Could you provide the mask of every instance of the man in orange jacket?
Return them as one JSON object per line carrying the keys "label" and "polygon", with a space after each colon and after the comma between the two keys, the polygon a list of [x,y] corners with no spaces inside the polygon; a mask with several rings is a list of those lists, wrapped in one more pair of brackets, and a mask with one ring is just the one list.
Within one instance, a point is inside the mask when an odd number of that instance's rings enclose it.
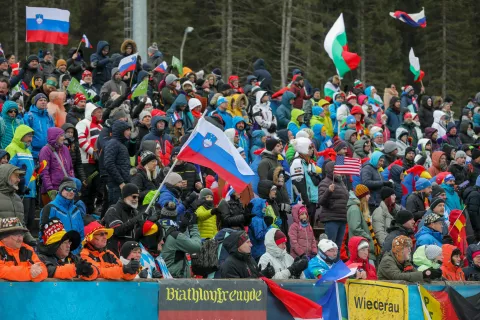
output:
{"label": "man in orange jacket", "polygon": [[43,243],[39,244],[39,259],[45,264],[47,268],[49,278],[64,279],[70,279],[78,277],[84,280],[95,280],[98,276],[98,269],[92,266],[92,264],[72,253],[80,244],[81,240],[80,235],[77,231],[73,230],[66,232],[63,223],[58,219],[52,217],[46,224],[42,226]]}
{"label": "man in orange jacket", "polygon": [[45,279],[48,275],[46,266],[39,259],[33,248],[23,242],[23,237],[28,231],[21,223],[18,218],[14,217],[0,219],[0,279],[11,281],[28,281],[39,282]]}
{"label": "man in orange jacket", "polygon": [[105,227],[91,217],[86,217],[85,222],[85,237],[82,243],[84,247],[81,252],[81,258],[89,262],[98,269],[99,273],[98,278],[110,279],[115,280],[121,279],[128,280],[133,280],[140,270],[141,266],[139,260],[131,260],[127,265],[123,265],[117,256],[111,251],[106,248],[108,239],[113,235],[113,229]]}

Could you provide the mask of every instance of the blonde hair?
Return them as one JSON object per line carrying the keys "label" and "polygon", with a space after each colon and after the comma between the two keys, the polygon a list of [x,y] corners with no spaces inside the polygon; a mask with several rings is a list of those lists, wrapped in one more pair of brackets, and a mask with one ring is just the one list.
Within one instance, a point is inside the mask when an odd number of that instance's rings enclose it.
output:
{"label": "blonde hair", "polygon": [[370,214],[368,202],[367,197],[362,197],[360,200],[360,211],[361,211],[365,221],[369,221],[370,219]]}

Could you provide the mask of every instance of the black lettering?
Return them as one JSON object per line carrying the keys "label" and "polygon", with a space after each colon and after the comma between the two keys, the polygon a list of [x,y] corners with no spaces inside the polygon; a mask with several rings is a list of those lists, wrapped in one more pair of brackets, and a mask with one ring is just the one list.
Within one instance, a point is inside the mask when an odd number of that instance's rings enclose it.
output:
{"label": "black lettering", "polygon": [[371,310],[372,308],[372,303],[373,302],[369,301],[367,303],[367,309]]}
{"label": "black lettering", "polygon": [[378,305],[378,309],[379,311],[383,311],[383,307],[384,303],[383,302],[379,302]]}
{"label": "black lettering", "polygon": [[358,297],[354,297],[354,300],[355,306],[358,310],[359,309],[362,307],[362,302],[364,298]]}
{"label": "black lettering", "polygon": [[394,307],[394,311],[395,313],[399,313],[399,304],[395,304]]}

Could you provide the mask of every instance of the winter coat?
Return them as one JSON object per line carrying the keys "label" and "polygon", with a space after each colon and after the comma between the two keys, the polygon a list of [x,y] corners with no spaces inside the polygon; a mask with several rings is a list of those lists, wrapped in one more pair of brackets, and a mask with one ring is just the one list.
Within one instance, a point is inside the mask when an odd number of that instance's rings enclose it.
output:
{"label": "winter coat", "polygon": [[352,265],[352,267],[356,265],[359,269],[363,269],[366,273],[367,277],[366,280],[377,280],[377,275],[376,270],[374,265],[370,263],[368,259],[364,260],[358,257],[358,245],[363,241],[367,241],[371,244],[371,240],[369,240],[360,236],[356,236],[349,238],[348,247],[350,255],[350,259],[345,263],[348,266]]}
{"label": "winter coat", "polygon": [[[0,148],[5,149],[11,142],[13,138],[15,132],[19,125],[24,124],[23,118],[20,116],[18,116],[18,107],[16,103],[12,101],[6,101],[3,105],[0,120]],[[17,113],[15,117],[11,117],[8,112],[8,111],[16,109]]]}
{"label": "winter coat", "polygon": [[361,159],[368,158],[370,157],[370,154],[366,154],[364,150],[364,147],[368,140],[364,139],[358,139],[354,144],[354,153],[353,157]]}
{"label": "winter coat", "polygon": [[139,214],[136,209],[133,208],[126,203],[122,199],[110,207],[106,212],[104,218],[104,223],[107,228],[113,228],[114,232],[111,238],[108,239],[107,248],[118,256],[121,248],[124,243],[128,241],[136,241],[135,229],[138,225],[136,218],[137,218]]}
{"label": "winter coat", "polygon": [[124,273],[123,269],[123,265],[119,258],[111,251],[106,248],[100,249],[101,250],[95,248],[89,243],[87,243],[80,253],[81,258],[92,264],[98,271],[98,278],[117,280],[123,279],[124,280],[133,280],[137,274],[130,274]]}
{"label": "winter coat", "polygon": [[396,259],[391,252],[387,252],[383,257],[379,265],[377,275],[378,273],[378,280],[396,280],[412,282],[423,282],[423,276],[422,272],[414,270],[410,272],[404,272],[404,264],[399,263]]}
{"label": "winter coat", "polygon": [[262,141],[262,139],[265,135],[265,132],[262,130],[254,130],[252,134],[252,139],[251,143],[250,156],[251,162],[255,161],[261,155],[256,155],[255,152],[256,151],[265,147],[265,145]]}
{"label": "winter coat", "polygon": [[178,223],[185,213],[185,207],[181,201],[181,191],[167,183],[161,188],[159,197],[156,204],[162,208],[169,202],[173,202],[176,206],[177,216],[177,221]]}
{"label": "winter coat", "polygon": [[448,185],[444,183],[440,186],[445,190],[446,194],[445,206],[446,206],[451,210],[457,209],[462,210],[463,208],[460,198],[453,185]]}
{"label": "winter coat", "polygon": [[386,253],[387,252],[391,251],[392,247],[392,243],[395,238],[402,235],[411,238],[413,238],[414,234],[413,230],[410,230],[403,227],[403,225],[398,225],[393,219],[391,227],[387,229],[387,235],[384,240],[382,248],[382,255]]}
{"label": "winter coat", "polygon": [[360,209],[360,201],[355,195],[353,191],[350,191],[349,196],[347,207],[347,219],[349,238],[351,238],[355,236],[362,237],[368,240],[370,249],[370,258],[375,259],[375,252],[373,240],[367,223]]}
{"label": "winter coat", "polygon": [[95,164],[96,162],[94,152],[97,148],[96,147],[96,142],[99,135],[102,129],[102,125],[95,119],[94,121],[92,118],[92,112],[97,108],[94,104],[88,103],[85,110],[85,119],[79,121],[75,127],[78,133],[78,141],[81,149],[80,151],[82,159],[82,163],[87,164]]}
{"label": "winter coat", "polygon": [[308,266],[306,270],[304,270],[305,277],[308,279],[319,279],[332,268],[336,264],[330,264],[325,261],[325,256],[319,251],[316,256],[309,260]]}
{"label": "winter coat", "polygon": [[[270,106],[270,102],[262,103],[261,101],[262,97],[266,94],[266,91],[258,91],[256,94],[256,103],[252,109],[252,115],[255,122],[265,133],[267,136],[271,134],[267,131],[273,124],[277,125],[277,119],[273,114],[272,110]],[[228,129],[227,125],[224,129]]]}
{"label": "winter coat", "polygon": [[[43,245],[39,245],[39,252],[38,256],[40,260],[44,263],[47,269],[48,273],[48,278],[62,279],[66,280],[70,280],[77,277],[76,264],[80,259],[77,255],[70,252],[68,256],[64,259],[60,259],[53,253],[48,252],[54,248],[58,248],[60,245],[60,243],[54,243],[47,246]],[[78,277],[84,280],[95,280],[98,276],[98,270],[93,268],[94,271],[92,275],[88,277],[82,276]]]}
{"label": "winter coat", "polygon": [[387,120],[386,125],[391,133],[391,138],[394,139],[396,138],[396,132],[398,128],[399,128],[403,121],[401,111],[394,108],[390,107],[384,113],[388,116]]}
{"label": "winter coat", "polygon": [[39,162],[46,161],[46,165],[44,169],[41,173],[42,182],[41,189],[41,193],[44,194],[51,190],[58,190],[62,180],[66,177],[75,177],[74,173],[72,160],[68,148],[64,145],[57,146],[57,139],[64,134],[64,130],[54,127],[48,130],[48,144],[41,149],[39,156]]}
{"label": "winter coat", "polygon": [[458,137],[460,138],[461,144],[473,144],[477,141],[476,140],[474,137],[470,137],[468,134],[468,129],[471,124],[472,130],[474,127],[473,122],[469,121],[462,121],[460,125]]}
{"label": "winter coat", "polygon": [[217,229],[217,220],[216,216],[211,214],[212,209],[208,209],[201,205],[196,208],[195,213],[198,219],[198,227],[200,234],[201,239],[213,239],[218,230]]}
{"label": "winter coat", "polygon": [[434,120],[433,124],[430,126],[438,131],[438,137],[443,137],[446,133],[446,127],[444,122],[443,124],[440,118],[446,114],[443,111],[439,110],[435,110],[433,114]]}
{"label": "winter coat", "polygon": [[72,106],[66,116],[66,123],[69,123],[75,126],[77,125],[79,121],[83,120],[85,117],[85,108],[81,109],[82,108],[77,108],[76,106]]}
{"label": "winter coat", "polygon": [[419,246],[426,245],[432,245],[434,244],[440,247],[442,246],[442,233],[441,233],[430,228],[426,226],[422,226],[419,230],[415,235],[417,249]]}
{"label": "winter coat", "polygon": [[266,70],[265,65],[265,61],[262,59],[257,59],[253,65],[254,69],[254,71],[253,75],[257,78],[258,82],[260,82],[260,87],[264,90],[269,91],[267,92],[272,92],[272,77],[270,73]]}
{"label": "winter coat", "polygon": [[295,94],[289,91],[286,91],[282,96],[282,104],[278,107],[276,111],[278,127],[277,129],[283,129],[287,128],[288,123],[290,122],[292,109],[294,107],[290,104],[290,100],[295,98]]}
{"label": "winter coat", "polygon": [[414,159],[416,163],[424,157],[425,161],[423,165],[424,168],[428,170],[432,165],[431,152],[426,149],[426,145],[432,140],[426,139],[420,139],[418,144],[416,153],[417,153]]}
{"label": "winter coat", "polygon": [[[161,161],[164,166],[170,165],[170,159],[173,148],[172,139],[170,135],[166,133],[168,126],[168,121],[166,117],[156,116],[152,118],[151,124],[150,133],[144,136],[142,141],[154,140],[158,142],[160,146],[161,150],[159,152]],[[165,121],[165,128],[163,131],[159,131],[156,126],[159,121]]]}
{"label": "winter coat", "polygon": [[326,128],[326,132],[328,136],[333,137],[333,125],[332,120],[329,115],[330,114],[329,109],[328,107],[324,109],[325,116],[324,117],[320,116],[321,107],[315,106],[313,107],[312,108],[312,116],[310,120],[310,127],[312,127],[312,129],[315,124],[323,124]]}
{"label": "winter coat", "polygon": [[110,183],[118,186],[122,184],[130,182],[131,177],[130,174],[130,156],[127,148],[124,144],[128,141],[124,136],[124,131],[130,128],[129,123],[117,120],[114,123],[112,127],[112,138],[106,145],[104,149],[104,161],[106,172],[108,175],[108,183]]}
{"label": "winter coat", "polygon": [[462,266],[457,266],[452,263],[452,252],[458,247],[448,244],[444,244],[442,247],[443,258],[443,262],[441,267],[442,273],[443,278],[448,281],[465,281],[465,275],[461,267]]}
{"label": "winter coat", "polygon": [[433,99],[432,102],[432,106],[428,106],[427,101],[432,98],[425,95],[422,97],[421,106],[419,107],[418,114],[420,122],[420,126],[423,132],[427,127],[431,127],[434,122],[434,120]]}
{"label": "winter coat", "polygon": [[[326,177],[321,181],[318,187],[318,191],[319,203],[321,208],[320,219],[323,223],[332,221],[343,222],[347,222],[347,203],[349,199],[349,194],[347,189],[342,180],[340,181],[334,180],[333,176],[334,162],[330,161],[325,166],[325,173]],[[330,191],[329,187],[333,183],[335,187],[334,192]]]}
{"label": "winter coat", "polygon": [[434,141],[432,138],[433,134],[439,130],[429,127],[425,129],[425,138],[430,140],[432,144],[432,152],[435,151],[439,151],[441,147],[439,143],[437,142],[438,138]]}
{"label": "winter coat", "polygon": [[201,181],[200,178],[199,174],[196,167],[193,164],[185,162],[179,165],[178,164],[174,167],[173,172],[178,173],[182,178],[182,179],[187,181],[187,187],[183,190],[184,194],[188,194],[195,189],[195,185],[196,183]]}
{"label": "winter coat", "polygon": [[299,215],[299,209],[304,205],[298,204],[292,207],[292,212],[293,222],[290,226],[288,233],[290,240],[291,249],[290,253],[293,258],[295,258],[304,254],[308,256],[315,256],[317,253],[317,242],[314,235],[313,229],[309,222],[309,217],[307,212],[304,213],[307,215],[306,222],[307,220],[306,226],[303,226],[300,220]]}
{"label": "winter coat", "polygon": [[475,233],[476,234],[480,234],[480,186],[472,186],[474,187],[469,187],[465,190],[463,195],[465,204],[468,209],[468,211],[472,227]]}
{"label": "winter coat", "polygon": [[370,158],[370,160],[363,165],[360,174],[361,183],[365,185],[369,190],[371,195],[368,203],[378,207],[381,201],[380,196],[380,192],[384,182],[381,174],[378,170],[377,166],[379,161],[384,155],[380,151],[375,151]]}
{"label": "winter coat", "polygon": [[159,185],[159,179],[153,179],[153,177],[149,177],[147,173],[145,168],[141,167],[137,167],[137,171],[135,174],[131,179],[131,183],[135,184],[139,189],[140,193],[139,194],[139,203],[143,203],[143,200],[148,193],[153,190],[154,191],[158,189]]}
{"label": "winter coat", "polygon": [[275,242],[274,237],[277,229],[270,229],[265,236],[265,240],[266,252],[260,257],[259,262],[261,269],[265,269],[269,263],[275,270],[275,274],[272,279],[279,280],[285,279],[294,278],[290,271],[288,268],[293,264],[294,260],[292,256],[287,253],[286,249],[280,249]]}
{"label": "winter coat", "polygon": [[[69,200],[65,198],[59,193],[53,200],[41,209],[40,214],[40,225],[42,226],[48,223],[49,220],[53,218],[59,219],[67,232],[72,230],[76,231],[80,234],[80,238],[84,240],[84,226],[83,219],[86,215],[86,210],[81,201],[76,204],[74,200]],[[40,228],[38,240],[42,243],[43,242],[42,238],[43,234],[42,232],[43,228]],[[74,251],[75,254],[80,253],[81,247]]]}
{"label": "winter coat", "polygon": [[296,76],[294,76],[293,79],[294,82],[290,85],[289,91],[292,92],[295,96],[293,107],[297,109],[302,109],[303,107],[304,100],[308,100],[312,97],[308,95],[307,94],[304,88],[305,87],[301,87],[296,84],[295,81]]}
{"label": "winter coat", "polygon": [[84,181],[87,179],[82,163],[80,148],[78,141],[78,134],[76,130],[75,126],[69,123],[66,123],[61,127],[64,132],[70,128],[74,129],[74,136],[70,139],[64,139],[69,144],[66,144],[70,154],[74,171],[74,176],[82,181]]}
{"label": "winter coat", "polygon": [[84,57],[82,48],[78,50],[78,52],[77,59],[73,59],[72,57],[75,52],[77,52],[77,48],[73,47],[74,48],[70,48],[67,54],[68,57],[67,62],[67,70],[71,76],[72,78],[76,78],[79,82],[81,80],[83,71],[88,67],[83,58]]}
{"label": "winter coat", "polygon": [[239,238],[243,233],[243,231],[239,231],[232,233],[227,237],[223,240],[223,247],[228,251],[229,255],[220,267],[220,272],[221,278],[257,278],[261,276],[257,270],[257,265],[251,254],[242,253],[238,251],[238,242]]}
{"label": "winter coat", "polygon": [[[32,247],[22,242],[20,249],[13,249],[7,246],[0,240],[0,253],[1,257],[0,262],[0,273],[2,280],[13,281],[18,281],[27,282],[25,281],[39,282],[45,280],[48,276],[47,268],[39,258]],[[32,265],[39,263],[42,272],[36,277],[32,278],[30,270]]]}
{"label": "winter coat", "polygon": [[424,198],[423,194],[419,192],[412,192],[406,199],[406,210],[410,211],[413,214],[416,221],[421,219],[425,213],[426,212]]}
{"label": "winter coat", "polygon": [[[232,99],[231,99],[229,104],[228,105],[227,110],[232,116],[233,117],[241,117],[245,120],[243,121],[248,121],[248,116],[246,110],[249,106],[249,102],[247,97],[244,93],[238,94],[239,93],[232,95]],[[242,108],[241,102],[243,102],[243,106]]]}
{"label": "winter coat", "polygon": [[480,281],[480,266],[477,265],[473,263],[473,258],[472,256],[474,252],[480,251],[480,244],[472,244],[468,246],[466,256],[469,266],[463,269],[466,281]]}
{"label": "winter coat", "polygon": [[221,200],[218,207],[221,213],[220,222],[221,220],[221,229],[226,228],[238,229],[239,230],[243,229],[245,225],[245,215],[244,217],[245,210],[243,205],[239,199],[235,199],[232,197],[228,201],[224,199]]}
{"label": "winter coat", "polygon": [[398,127],[401,128],[402,128],[408,131],[408,136],[412,138],[411,144],[412,146],[416,146],[418,144],[420,137],[417,131],[417,127],[416,127],[415,123],[411,122],[410,124],[404,122]]}
{"label": "winter coat", "polygon": [[296,157],[293,161],[290,168],[290,174],[293,185],[296,187],[301,196],[303,203],[307,205],[311,203],[315,203],[315,204],[319,202],[319,195],[317,186],[319,185],[320,179],[316,171],[315,165],[313,163],[309,163],[304,159],[300,157]]}
{"label": "winter coat", "polygon": [[447,171],[451,173],[455,178],[455,185],[459,185],[468,180],[468,175],[469,175],[468,171],[467,166],[456,164],[458,163],[453,162],[449,167]]}
{"label": "winter coat", "polygon": [[90,62],[93,69],[92,73],[93,79],[93,84],[98,85],[102,85],[106,82],[110,80],[111,76],[112,65],[112,61],[110,57],[102,55],[102,49],[107,46],[109,46],[109,43],[105,41],[98,41],[96,52],[90,56]]}
{"label": "winter coat", "polygon": [[446,170],[447,169],[443,170],[440,167],[440,157],[446,154],[442,151],[434,151],[432,155],[432,165],[429,169],[428,167],[428,171],[432,177],[433,177]]}
{"label": "winter coat", "polygon": [[48,141],[47,132],[48,128],[55,127],[54,122],[52,118],[49,114],[47,109],[39,109],[34,105],[32,105],[29,112],[25,113],[24,118],[24,123],[28,126],[34,130],[33,140],[31,145],[32,155],[36,160],[42,147],[46,145]]}
{"label": "winter coat", "polygon": [[302,129],[304,128],[308,128],[305,123],[300,124],[297,119],[300,116],[305,114],[303,110],[299,109],[293,109],[291,113],[291,120],[288,124],[287,128],[292,134],[295,137],[298,132]]}
{"label": "winter coat", "polygon": [[24,143],[20,140],[28,133],[33,133],[33,130],[29,127],[25,125],[20,125],[17,129],[15,133],[11,143],[7,146],[5,150],[9,153],[10,157],[9,163],[13,165],[18,167],[26,172],[24,177],[25,181],[25,190],[29,189],[31,191],[23,197],[29,198],[36,198],[37,191],[36,190],[36,180],[31,179],[35,169],[35,163],[29,148],[26,148]]}
{"label": "winter coat", "polygon": [[266,251],[264,242],[266,233],[272,226],[267,226],[264,221],[265,212],[266,204],[266,199],[255,198],[249,203],[253,204],[252,213],[254,216],[251,223],[249,227],[248,234],[250,239],[252,243],[252,248],[251,253],[253,258],[256,259],[263,255]]}
{"label": "winter coat", "polygon": [[[246,162],[250,164],[250,156],[248,151],[250,148],[250,140],[247,133],[247,124],[244,119],[244,118],[239,116],[235,116],[232,120],[232,126],[235,130],[236,134],[238,134],[239,142],[238,141],[238,146],[242,148],[245,152]],[[242,122],[243,122],[244,126],[244,129],[242,130],[237,129],[237,125]]]}
{"label": "winter coat", "polygon": [[384,241],[387,236],[387,231],[390,227],[393,220],[397,212],[401,210],[401,206],[395,204],[395,208],[392,213],[389,212],[387,206],[383,200],[379,207],[375,209],[372,215],[372,223],[376,238],[380,246],[383,246]]}
{"label": "winter coat", "polygon": [[413,262],[417,268],[418,271],[423,271],[431,268],[434,269],[440,269],[440,264],[436,263],[435,261],[429,260],[426,256],[425,250],[427,246],[425,245],[421,245],[423,246],[418,246],[413,255]]}
{"label": "winter coat", "polygon": [[104,100],[104,95],[106,95],[107,99],[110,98],[110,93],[115,92],[120,95],[121,95],[125,94],[127,87],[127,85],[121,80],[115,80],[115,75],[118,71],[119,72],[118,68],[113,68],[111,72],[111,79],[103,84],[100,91],[100,95]]}
{"label": "winter coat", "polygon": [[278,156],[273,154],[272,152],[268,151],[266,149],[261,153],[261,157],[262,159],[260,162],[258,166],[258,175],[260,180],[265,180],[268,178],[268,174],[270,170],[275,168],[280,165],[279,163]]}

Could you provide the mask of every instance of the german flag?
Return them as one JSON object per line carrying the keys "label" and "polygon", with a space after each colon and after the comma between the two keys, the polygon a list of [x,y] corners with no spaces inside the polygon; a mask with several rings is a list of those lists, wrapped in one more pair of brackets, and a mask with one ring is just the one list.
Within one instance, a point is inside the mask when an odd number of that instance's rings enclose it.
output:
{"label": "german flag", "polygon": [[445,290],[448,294],[448,296],[450,303],[453,307],[459,320],[465,320],[478,319],[480,311],[480,293],[469,297],[464,297],[451,286],[447,286]]}
{"label": "german flag", "polygon": [[449,234],[453,240],[453,245],[457,247],[461,251],[464,256],[466,255],[466,250],[468,245],[466,241],[466,227],[465,229],[466,221],[466,217],[463,211],[456,209],[450,212],[449,219],[450,224],[449,229]]}
{"label": "german flag", "polygon": [[458,318],[455,307],[450,300],[449,294],[447,290],[445,289],[441,291],[432,291],[425,289],[423,286],[419,285],[418,286],[421,297],[424,314],[425,319],[438,320],[459,320],[459,316]]}
{"label": "german flag", "polygon": [[34,170],[34,171],[30,179],[30,182],[35,181],[37,178],[45,168],[47,166],[47,162],[48,161],[44,160],[38,164]]}

